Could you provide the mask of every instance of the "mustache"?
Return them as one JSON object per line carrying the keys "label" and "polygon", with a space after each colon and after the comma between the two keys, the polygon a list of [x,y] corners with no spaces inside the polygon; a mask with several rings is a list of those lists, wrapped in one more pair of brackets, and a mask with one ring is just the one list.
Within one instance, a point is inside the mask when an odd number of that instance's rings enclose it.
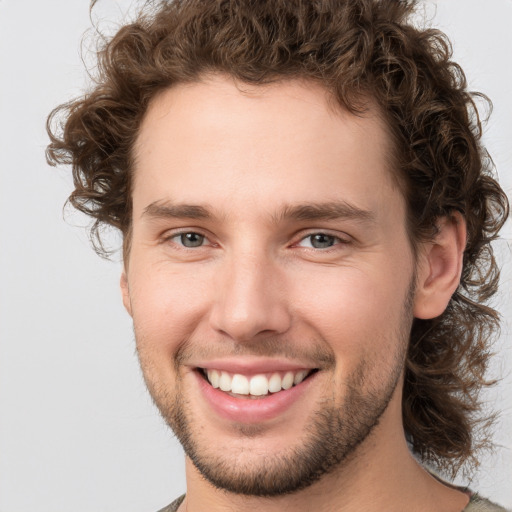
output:
{"label": "mustache", "polygon": [[252,356],[275,358],[282,358],[304,362],[316,367],[328,368],[335,366],[335,358],[334,353],[328,344],[319,340],[309,340],[305,343],[298,343],[288,339],[274,336],[275,337],[264,337],[250,341],[238,342],[231,340],[200,340],[188,339],[184,341],[176,353],[175,360],[176,366],[185,365],[190,361],[197,359],[212,359],[233,357]]}

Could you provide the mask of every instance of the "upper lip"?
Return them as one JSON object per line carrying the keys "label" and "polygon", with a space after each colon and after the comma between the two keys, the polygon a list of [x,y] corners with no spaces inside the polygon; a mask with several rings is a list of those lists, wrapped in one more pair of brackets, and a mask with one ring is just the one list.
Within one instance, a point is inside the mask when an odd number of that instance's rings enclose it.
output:
{"label": "upper lip", "polygon": [[194,363],[193,367],[209,370],[220,370],[235,374],[254,374],[276,372],[296,371],[303,370],[312,370],[318,368],[309,362],[292,361],[273,358],[246,358],[235,357],[231,358],[226,358],[210,359],[206,361],[198,361]]}

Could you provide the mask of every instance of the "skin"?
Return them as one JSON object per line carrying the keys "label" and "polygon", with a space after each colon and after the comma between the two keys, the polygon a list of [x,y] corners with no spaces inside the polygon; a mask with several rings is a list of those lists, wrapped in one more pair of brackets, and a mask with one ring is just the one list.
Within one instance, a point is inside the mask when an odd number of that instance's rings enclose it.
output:
{"label": "skin", "polygon": [[[138,352],[146,383],[163,416],[176,431],[187,452],[187,496],[181,511],[224,510],[461,511],[468,502],[467,496],[434,480],[410,455],[404,437],[401,414],[402,370],[412,316],[429,319],[442,313],[458,283],[465,240],[464,221],[459,217],[441,220],[435,241],[421,244],[415,259],[405,228],[405,202],[386,165],[392,148],[385,126],[374,107],[362,118],[333,107],[325,91],[317,85],[292,80],[255,89],[216,74],[194,84],[175,86],[153,99],[141,127],[135,150],[132,241],[121,282],[124,305],[133,318]],[[234,421],[219,414],[205,398],[196,367],[217,366],[225,361],[248,367],[270,361],[317,369],[292,404],[270,419]],[[341,454],[322,475],[303,489],[268,497],[234,493],[225,482],[253,481],[268,473],[270,482],[300,466],[313,431],[321,436],[322,413],[336,423],[332,452]],[[326,205],[339,205],[336,218],[310,214]],[[314,246],[311,236],[323,232],[327,247]],[[191,233],[197,247],[184,247],[183,233]],[[289,215],[299,206],[308,206],[305,216]]]}

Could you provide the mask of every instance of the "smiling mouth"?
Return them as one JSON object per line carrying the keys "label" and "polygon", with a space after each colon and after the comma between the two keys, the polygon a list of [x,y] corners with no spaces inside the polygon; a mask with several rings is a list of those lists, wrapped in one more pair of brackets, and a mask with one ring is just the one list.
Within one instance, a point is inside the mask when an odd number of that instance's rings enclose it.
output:
{"label": "smiling mouth", "polygon": [[293,371],[265,373],[261,373],[251,376],[214,369],[197,368],[202,377],[214,388],[222,391],[232,396],[243,398],[260,398],[284,391],[298,385],[318,371],[318,369],[304,369]]}

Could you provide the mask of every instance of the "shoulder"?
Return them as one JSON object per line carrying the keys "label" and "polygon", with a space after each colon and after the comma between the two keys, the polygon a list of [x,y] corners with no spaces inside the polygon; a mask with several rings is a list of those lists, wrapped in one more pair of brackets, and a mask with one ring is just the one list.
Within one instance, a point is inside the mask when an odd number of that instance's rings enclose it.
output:
{"label": "shoulder", "polygon": [[510,512],[504,508],[489,501],[481,497],[474,493],[471,498],[470,502],[463,512]]}
{"label": "shoulder", "polygon": [[182,495],[167,506],[158,511],[159,512],[176,512],[178,508],[181,504],[183,501],[186,495]]}

